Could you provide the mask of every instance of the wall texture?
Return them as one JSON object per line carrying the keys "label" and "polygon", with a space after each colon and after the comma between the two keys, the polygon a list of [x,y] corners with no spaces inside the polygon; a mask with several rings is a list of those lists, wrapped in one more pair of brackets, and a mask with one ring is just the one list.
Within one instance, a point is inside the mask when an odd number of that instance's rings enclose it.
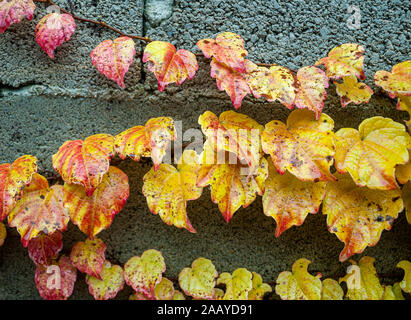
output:
{"label": "wall texture", "polygon": [[[104,78],[92,65],[89,56],[92,49],[103,40],[118,37],[112,31],[78,21],[76,32],[70,41],[57,50],[56,58],[52,60],[41,51],[34,38],[34,26],[46,12],[44,4],[39,4],[35,19],[10,27],[0,38],[0,163],[9,162],[24,154],[33,154],[40,159],[40,173],[52,175],[51,156],[65,140],[81,139],[96,133],[116,134],[135,125],[144,124],[149,118],[166,115],[182,121],[184,129],[198,128],[198,116],[208,109],[218,114],[233,108],[227,95],[217,90],[215,82],[209,75],[210,69],[207,60],[200,58],[200,69],[194,80],[185,82],[180,88],[172,84],[162,93],[158,92],[155,79],[137,57],[126,76],[126,89],[122,90],[113,82]],[[400,121],[407,118],[406,114],[395,110],[395,103],[383,95],[373,84],[373,74],[378,70],[391,70],[392,65],[410,58],[410,35],[411,14],[408,1],[340,1],[210,0],[206,1],[170,0],[70,0],[75,15],[101,20],[126,32],[172,42],[176,47],[197,51],[195,43],[204,37],[214,37],[222,31],[236,32],[244,38],[250,59],[258,62],[275,63],[295,69],[312,64],[335,46],[348,42],[356,42],[366,47],[365,69],[367,78],[365,82],[377,92],[367,105],[340,107],[334,85],[330,85],[324,111],[335,119],[336,129],[347,126],[355,127],[368,116],[382,115]],[[239,210],[228,226],[212,201],[207,190],[200,199],[188,205],[189,218],[199,234],[193,234],[168,226],[149,212],[141,192],[143,175],[150,169],[150,165],[125,161],[118,166],[130,176],[131,195],[124,210],[116,217],[112,226],[100,234],[108,247],[107,256],[112,262],[124,264],[130,257],[150,248],[162,250],[167,264],[166,276],[176,278],[179,271],[201,255],[212,260],[220,272],[242,267],[261,273],[266,281],[274,281],[280,271],[290,269],[294,260],[304,256],[312,261],[311,271],[321,271],[325,277],[342,275],[349,263],[338,263],[338,255],[344,244],[327,231],[325,217],[320,213],[309,216],[303,226],[288,230],[278,239],[274,238],[275,222],[262,213],[261,197],[248,208]],[[4,246],[0,248],[0,299],[40,299],[34,284],[34,267],[14,230],[8,229],[9,235]],[[364,253],[375,257],[378,270],[389,283],[402,274],[395,266],[400,259],[411,259],[410,227],[401,213],[390,232],[384,231],[377,246],[366,249]],[[290,112],[279,104],[246,97],[240,110],[263,124],[275,119],[284,120]],[[347,10],[349,5],[357,5],[361,14],[361,27],[351,31],[346,23],[350,16]],[[85,238],[72,224],[64,236],[65,251],[67,254],[74,243]],[[79,275],[73,299],[90,299],[83,275]],[[68,0],[55,0],[57,4],[69,9]],[[131,291],[127,288],[118,298],[126,298]]]}

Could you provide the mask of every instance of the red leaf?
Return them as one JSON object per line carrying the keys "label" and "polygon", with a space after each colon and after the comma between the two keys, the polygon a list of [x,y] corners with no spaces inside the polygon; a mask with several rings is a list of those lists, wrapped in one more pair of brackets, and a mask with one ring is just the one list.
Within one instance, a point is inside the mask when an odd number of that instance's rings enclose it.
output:
{"label": "red leaf", "polygon": [[92,240],[88,239],[84,242],[78,242],[72,249],[70,256],[70,258],[74,266],[80,271],[87,274],[97,278],[101,280],[100,274],[105,260],[105,254],[106,246],[102,240],[95,238],[97,239]]}
{"label": "red leaf", "polygon": [[62,236],[61,232],[57,231],[49,235],[42,233],[37,237],[29,241],[28,246],[28,250],[29,256],[33,262],[37,265],[41,265],[46,266],[50,264],[52,260],[57,258],[59,253],[63,247]]}
{"label": "red leaf", "polygon": [[28,20],[32,20],[33,16],[36,6],[32,0],[6,0],[0,2],[0,34],[2,34],[11,24],[19,23],[25,16]]}

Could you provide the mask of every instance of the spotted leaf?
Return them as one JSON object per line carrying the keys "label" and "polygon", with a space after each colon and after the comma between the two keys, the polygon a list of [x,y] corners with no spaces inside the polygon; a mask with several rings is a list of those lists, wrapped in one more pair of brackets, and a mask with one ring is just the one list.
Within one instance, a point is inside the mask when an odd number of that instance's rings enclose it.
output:
{"label": "spotted leaf", "polygon": [[116,265],[112,265],[109,261],[106,261],[103,266],[100,274],[101,278],[96,278],[88,274],[87,273],[86,280],[87,285],[88,284],[90,293],[94,298],[96,300],[106,300],[115,298],[119,291],[123,289],[125,281],[124,282],[123,270],[120,266]]}
{"label": "spotted leaf", "polygon": [[33,262],[37,265],[41,265],[46,266],[50,265],[53,260],[58,258],[59,252],[63,249],[62,232],[56,231],[51,234],[46,234],[42,233],[28,242],[28,250],[29,256]]}
{"label": "spotted leaf", "polygon": [[391,98],[402,96],[411,96],[411,60],[407,60],[396,65],[392,67],[392,72],[383,71],[377,71],[374,76],[375,84],[383,89],[388,92]]}
{"label": "spotted leaf", "polygon": [[36,6],[32,0],[5,0],[0,2],[0,34],[2,34],[10,25],[15,24],[21,22],[23,18],[27,18],[28,20],[32,20]]}
{"label": "spotted leaf", "polygon": [[343,78],[343,83],[334,82],[338,96],[340,96],[340,100],[342,107],[346,107],[348,104],[353,103],[357,105],[363,103],[368,103],[373,93],[373,91],[370,87],[363,83],[358,83],[356,76],[347,76]]}
{"label": "spotted leaf", "polygon": [[77,242],[72,249],[70,256],[71,261],[74,266],[80,271],[101,280],[101,272],[104,264],[106,260],[105,255],[106,246],[101,239],[95,238],[94,240],[86,239],[86,242]]}
{"label": "spotted leaf", "polygon": [[247,270],[248,269],[242,268],[237,268],[232,274],[228,273],[222,273],[217,280],[217,284],[224,284],[226,287],[225,293],[221,300],[248,300],[249,296],[249,292],[253,289],[252,278],[252,273]]}

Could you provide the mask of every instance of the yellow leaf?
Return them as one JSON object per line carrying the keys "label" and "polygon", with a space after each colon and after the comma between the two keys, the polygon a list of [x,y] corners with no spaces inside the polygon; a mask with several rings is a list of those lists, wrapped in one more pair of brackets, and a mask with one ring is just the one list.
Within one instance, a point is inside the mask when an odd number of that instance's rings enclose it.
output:
{"label": "yellow leaf", "polygon": [[89,287],[89,291],[93,296],[97,300],[106,300],[115,298],[118,292],[122,290],[124,286],[124,281],[123,270],[120,266],[116,265],[112,265],[109,261],[106,261],[103,266],[101,272],[101,279],[96,278],[88,274],[86,276],[86,282]]}
{"label": "yellow leaf", "polygon": [[327,70],[327,77],[335,79],[339,79],[343,77],[353,75],[360,79],[365,79],[363,68],[364,55],[365,49],[360,45],[353,43],[346,43],[334,48],[329,52],[328,57],[323,58],[319,60],[314,64],[317,66],[321,64],[325,66]]}
{"label": "yellow leaf", "polygon": [[156,172],[153,167],[143,178],[143,193],[146,197],[149,209],[154,214],[159,214],[162,220],[169,225],[173,225],[178,228],[184,228],[193,233],[197,232],[192,226],[188,218],[186,209],[188,201],[198,199],[202,193],[202,189],[196,186],[198,171],[200,167],[198,155],[192,150],[185,150],[180,160],[177,168],[169,164],[161,164]]}
{"label": "yellow leaf", "polygon": [[308,266],[311,262],[309,260],[302,258],[293,263],[292,272],[286,271],[281,272],[278,277],[276,283],[275,292],[280,296],[282,300],[321,300],[322,282],[317,276],[310,275],[307,270]]}
{"label": "yellow leaf", "polygon": [[411,95],[411,60],[407,60],[396,65],[392,67],[392,72],[382,71],[377,71],[374,76],[374,80],[376,85],[381,87],[388,92],[391,98],[396,97],[400,95],[407,96]]}
{"label": "yellow leaf", "polygon": [[[411,96],[398,95],[397,109],[399,110],[408,112],[409,115],[411,115]],[[405,121],[406,124],[409,132],[410,132],[411,126],[411,120],[409,120]]]}
{"label": "yellow leaf", "polygon": [[324,181],[335,180],[330,171],[335,151],[333,134],[334,121],[327,115],[323,113],[319,120],[315,120],[315,114],[309,110],[303,109],[299,109],[292,112],[289,116],[286,124],[276,120],[270,122],[266,125],[261,137],[263,150],[266,154],[270,154],[273,162],[278,172],[282,175],[287,170],[301,180],[306,181]]}
{"label": "yellow leaf", "polygon": [[7,233],[5,225],[1,222],[0,223],[0,248],[3,245],[5,240],[7,236]]}
{"label": "yellow leaf", "polygon": [[273,217],[277,224],[275,236],[279,237],[281,233],[293,226],[300,226],[304,221],[309,212],[313,214],[318,212],[320,206],[325,195],[326,182],[305,182],[299,180],[288,172],[282,175],[278,174],[270,161],[268,165],[269,170],[269,174],[265,184],[265,190],[262,201],[265,215]]}
{"label": "yellow leaf", "polygon": [[272,289],[270,285],[266,283],[263,283],[263,279],[262,278],[258,273],[255,272],[251,273],[253,274],[252,283],[253,287],[251,291],[249,291],[248,298],[248,300],[262,300],[265,294],[269,292],[272,292]]}
{"label": "yellow leaf", "polygon": [[340,261],[344,261],[354,254],[362,252],[368,246],[374,246],[379,240],[383,230],[390,230],[394,220],[403,209],[403,203],[400,190],[390,190],[386,191],[374,190],[364,187],[357,187],[349,175],[337,175],[338,182],[329,182],[326,189],[326,194],[323,204],[323,213],[327,215],[327,222],[328,228],[331,233],[335,233],[339,240],[346,244],[340,255]]}
{"label": "yellow leaf", "polygon": [[343,300],[344,294],[343,290],[337,281],[329,278],[328,278],[322,281],[322,287],[321,300]]}
{"label": "yellow leaf", "polygon": [[409,182],[405,184],[402,189],[402,198],[403,200],[406,213],[406,218],[409,224],[411,224],[411,182]]}
{"label": "yellow leaf", "polygon": [[343,83],[334,82],[338,96],[340,96],[340,100],[342,107],[345,107],[352,102],[357,105],[363,103],[368,103],[373,93],[372,89],[364,83],[358,83],[356,76],[347,76],[343,78]]}
{"label": "yellow leaf", "polygon": [[339,282],[345,281],[347,285],[347,290],[346,297],[352,300],[381,300],[384,294],[384,289],[380,282],[375,269],[374,264],[375,259],[371,257],[365,256],[360,259],[358,264],[354,261],[349,261],[353,264],[347,269],[347,275],[344,277],[339,279]]}
{"label": "yellow leaf", "polygon": [[160,283],[157,284],[154,290],[155,298],[158,300],[174,300],[175,292],[175,290],[172,282],[168,279],[164,277],[163,277]]}
{"label": "yellow leaf", "polygon": [[178,277],[179,284],[181,288],[185,294],[191,296],[196,299],[213,299],[215,294],[214,288],[216,283],[215,279],[218,275],[216,268],[210,260],[203,258],[198,258],[192,263],[191,268],[184,268],[180,273]]}
{"label": "yellow leaf", "polygon": [[392,286],[385,286],[384,289],[384,294],[382,300],[405,300],[402,294],[400,285],[398,284],[400,283],[396,283]]}
{"label": "yellow leaf", "polygon": [[403,291],[407,293],[411,293],[411,262],[404,260],[402,261],[400,261],[397,265],[398,268],[402,268],[404,271],[405,272],[403,280],[400,282],[400,286]]}
{"label": "yellow leaf", "polygon": [[252,280],[252,274],[247,269],[243,268],[237,268],[232,274],[226,273],[222,273],[218,279],[216,284],[226,284],[226,289],[225,294],[222,300],[248,300],[249,294],[253,287]]}

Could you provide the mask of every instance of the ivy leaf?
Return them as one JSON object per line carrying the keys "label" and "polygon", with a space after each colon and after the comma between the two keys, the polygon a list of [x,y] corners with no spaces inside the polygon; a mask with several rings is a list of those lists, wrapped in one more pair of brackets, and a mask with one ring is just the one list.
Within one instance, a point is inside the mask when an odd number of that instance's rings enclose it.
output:
{"label": "ivy leaf", "polygon": [[72,222],[77,225],[82,232],[92,239],[100,232],[110,226],[116,214],[120,212],[125,204],[129,194],[129,187],[127,175],[119,169],[111,166],[108,171],[104,176],[101,183],[94,192],[92,196],[88,197],[85,192],[83,187],[77,185],[65,184],[64,189],[64,205],[70,215]]}
{"label": "ivy leaf", "polygon": [[334,121],[327,115],[323,113],[317,121],[315,118],[315,114],[309,110],[303,109],[299,109],[293,111],[289,116],[286,124],[276,120],[270,122],[266,125],[261,137],[263,150],[266,154],[270,154],[273,162],[277,170],[280,174],[284,174],[287,170],[299,179],[303,181],[329,181],[336,180],[329,170],[332,164],[335,151],[333,133]]}
{"label": "ivy leaf", "polygon": [[129,259],[124,266],[124,275],[126,283],[134,289],[137,293],[142,295],[148,299],[155,299],[155,287],[162,281],[162,275],[166,269],[166,265],[161,252],[151,249],[144,252],[141,257],[136,256]]}
{"label": "ivy leaf", "polygon": [[216,284],[216,278],[218,277],[218,273],[214,265],[210,260],[203,258],[199,258],[192,262],[191,268],[184,268],[180,273],[178,277],[179,284],[184,293],[196,299],[213,299],[215,294],[215,290],[214,288]]}
{"label": "ivy leaf", "polygon": [[404,260],[402,261],[400,261],[397,265],[398,268],[402,268],[404,271],[405,272],[403,280],[399,284],[402,290],[407,293],[411,293],[411,262]]}
{"label": "ivy leaf", "polygon": [[92,276],[88,274],[86,276],[86,283],[88,284],[90,293],[94,298],[96,300],[106,300],[115,298],[119,291],[123,289],[124,285],[124,281],[123,270],[120,266],[116,265],[112,265],[109,261],[105,261],[100,274],[101,279]]}
{"label": "ivy leaf", "polygon": [[179,291],[174,289],[173,282],[168,279],[164,277],[163,277],[160,283],[156,285],[155,289],[154,290],[156,300],[185,300],[184,295]]}
{"label": "ivy leaf", "polygon": [[317,121],[320,117],[324,106],[324,102],[327,96],[326,88],[330,87],[329,86],[328,79],[325,73],[320,69],[313,66],[307,66],[298,70],[296,77],[297,79],[297,91],[295,99],[295,104],[297,108],[306,108],[314,112],[316,116]]}
{"label": "ivy leaf", "polygon": [[328,278],[322,281],[322,285],[321,300],[343,300],[344,294],[343,290],[337,281],[333,279]]}
{"label": "ivy leaf", "polygon": [[111,157],[114,155],[114,137],[107,134],[99,134],[87,137],[84,141],[80,140],[67,141],[60,147],[58,152],[52,156],[53,167],[62,177],[65,182],[69,184],[80,184],[85,187],[87,196],[91,196],[109,169]]}
{"label": "ivy leaf", "polygon": [[383,297],[384,289],[379,280],[375,269],[374,264],[375,259],[371,257],[365,256],[360,259],[358,264],[354,261],[349,261],[353,264],[348,269],[345,277],[339,279],[339,282],[345,281],[347,285],[347,289],[346,297],[351,300],[379,300]]}
{"label": "ivy leaf", "polygon": [[311,262],[309,260],[302,258],[295,261],[292,267],[292,272],[288,271],[284,271],[279,274],[276,283],[275,292],[280,296],[282,300],[321,300],[322,283],[318,276],[312,276],[307,270],[308,266]]}
{"label": "ivy leaf", "polygon": [[169,164],[161,164],[156,172],[153,167],[143,178],[143,193],[147,200],[148,207],[153,214],[159,214],[161,219],[168,225],[173,225],[178,228],[184,228],[193,233],[196,232],[188,218],[187,213],[187,202],[191,200],[196,200],[202,195],[202,188],[196,186],[198,171],[200,167],[198,155],[192,150],[185,150],[181,158],[178,162],[177,168]]}
{"label": "ivy leaf", "polygon": [[244,57],[248,55],[248,53],[244,48],[244,40],[238,35],[234,33],[229,32],[225,32],[218,35],[215,40],[213,39],[204,39],[197,42],[197,46],[203,52],[204,56],[208,58],[212,57],[220,63],[241,73],[245,73],[246,71],[245,61]]}
{"label": "ivy leaf", "polygon": [[259,165],[260,159],[261,148],[259,143],[260,139],[260,135],[264,128],[254,120],[247,116],[233,111],[228,111],[221,113],[219,119],[214,113],[207,111],[199,117],[198,123],[201,125],[202,131],[207,138],[208,143],[215,152],[223,151],[227,151],[236,155],[239,160],[245,160],[249,166],[253,168]]}
{"label": "ivy leaf", "polygon": [[[264,192],[264,182],[268,175],[268,164],[266,158],[261,158],[259,166],[252,168],[240,163],[235,164],[225,163],[219,165],[215,154],[207,141],[204,146],[203,159],[203,164],[198,172],[197,185],[201,187],[211,186],[211,198],[213,202],[218,204],[219,209],[227,223],[230,221],[236,211],[242,206],[245,208],[251,204],[255,199],[257,195],[262,195]],[[211,165],[207,164],[209,159],[214,159]]]}
{"label": "ivy leaf", "polygon": [[22,197],[8,216],[8,222],[10,227],[16,227],[20,235],[23,246],[27,247],[31,239],[35,238],[42,232],[46,234],[51,234],[58,230],[62,231],[66,229],[68,223],[70,218],[63,206],[63,186],[57,185],[50,187],[49,186],[46,178],[36,173],[33,176],[31,185],[25,188]]}
{"label": "ivy leaf", "polygon": [[343,83],[334,82],[338,96],[340,96],[340,100],[342,107],[346,107],[348,104],[353,103],[357,105],[363,103],[368,103],[373,93],[373,91],[370,87],[363,83],[358,83],[356,76],[347,76],[343,78]]}
{"label": "ivy leaf", "polygon": [[35,283],[41,297],[47,300],[67,300],[72,295],[77,276],[76,268],[72,266],[69,258],[65,256],[62,256],[57,263],[54,263],[46,268],[41,265],[37,265],[35,273]]}
{"label": "ivy leaf", "polygon": [[384,294],[382,300],[405,300],[402,294],[400,285],[398,284],[400,283],[396,283],[392,286],[384,286]]}
{"label": "ivy leaf", "polygon": [[296,96],[296,91],[295,84],[296,80],[290,70],[281,66],[273,66],[269,68],[263,67],[259,67],[255,65],[249,64],[248,69],[249,69],[246,76],[247,82],[253,94],[256,98],[265,97],[270,103],[278,100],[285,106],[290,109],[292,109],[294,105]]}
{"label": "ivy leaf", "polygon": [[139,161],[141,157],[152,157],[155,169],[157,170],[164,156],[169,145],[169,142],[175,139],[176,135],[173,119],[167,117],[151,118],[144,126],[136,126],[125,131],[119,134],[115,137],[114,147],[120,158],[124,160],[127,156],[135,161]]}
{"label": "ivy leaf", "polygon": [[134,57],[136,53],[134,41],[130,37],[123,36],[113,40],[106,40],[99,44],[91,53],[91,58],[93,65],[97,67],[98,71],[104,75],[109,79],[114,80],[120,87],[125,88],[124,77],[133,61]]}
{"label": "ivy leaf", "polygon": [[334,48],[329,52],[328,57],[323,58],[319,60],[315,63],[315,66],[322,65],[326,66],[327,72],[327,77],[335,79],[340,79],[347,76],[355,76],[360,79],[365,79],[365,75],[363,69],[363,65],[365,49],[360,45],[353,43],[346,43]]}
{"label": "ivy leaf", "polygon": [[278,174],[270,160],[268,166],[269,175],[265,183],[265,191],[262,199],[263,203],[263,207],[265,215],[273,217],[277,224],[275,236],[279,237],[281,233],[293,226],[301,226],[309,212],[313,214],[318,212],[320,206],[325,195],[326,182],[308,182],[301,181],[287,172],[282,175]]}
{"label": "ivy leaf", "polygon": [[6,163],[0,165],[0,221],[5,219],[16,204],[16,202],[24,187],[31,182],[33,174],[37,172],[37,157],[26,155],[17,159],[11,164]]}
{"label": "ivy leaf", "polygon": [[28,20],[32,20],[36,6],[32,0],[9,0],[5,1],[0,1],[0,34],[4,33],[4,32],[10,25],[15,24],[21,22],[23,18],[27,18]]}
{"label": "ivy leaf", "polygon": [[411,96],[411,59],[403,62],[399,63],[392,67],[392,73],[383,70],[375,72],[374,78],[375,84],[383,89],[388,92],[391,98],[394,98],[400,96]]}
{"label": "ivy leaf", "polygon": [[408,163],[409,158],[408,149],[411,145],[411,138],[406,131],[405,126],[390,119],[378,116],[364,120],[360,125],[358,130],[350,128],[345,128],[341,129],[335,134],[337,151],[335,157],[337,170],[342,173],[349,172],[357,185],[377,189],[386,190],[398,188],[394,173],[396,165]]}
{"label": "ivy leaf", "polygon": [[0,248],[3,245],[5,240],[7,236],[7,233],[5,225],[1,222],[0,223]]}
{"label": "ivy leaf", "polygon": [[70,256],[71,261],[74,266],[80,271],[101,280],[101,273],[103,266],[105,262],[105,254],[106,246],[101,239],[95,238],[94,240],[86,239],[86,242],[77,242],[72,249]]}
{"label": "ivy leaf", "polygon": [[269,292],[272,292],[272,289],[270,285],[266,283],[263,283],[263,279],[262,278],[258,273],[254,272],[253,273],[252,283],[253,287],[252,289],[248,294],[248,300],[262,300],[265,294]]}
{"label": "ivy leaf", "polygon": [[248,300],[249,292],[253,289],[252,278],[252,274],[247,269],[243,268],[237,268],[232,274],[228,273],[222,273],[217,280],[217,284],[226,284],[226,290],[224,296],[221,300]]}
{"label": "ivy leaf", "polygon": [[226,91],[230,98],[235,108],[238,109],[241,107],[242,100],[246,95],[252,93],[248,85],[246,78],[246,74],[241,73],[232,68],[231,68],[224,64],[219,62],[214,58],[213,58],[210,64],[211,66],[211,77],[216,79],[217,86],[220,91]]}
{"label": "ivy leaf", "polygon": [[56,48],[60,46],[65,42],[69,41],[75,30],[76,26],[74,18],[69,14],[62,14],[54,12],[47,15],[40,20],[36,27],[35,32],[37,42],[44,51],[48,54],[50,58],[54,58],[54,52]]}
{"label": "ivy leaf", "polygon": [[398,217],[398,213],[403,210],[403,203],[400,190],[374,190],[364,187],[358,187],[350,177],[349,175],[337,175],[338,182],[329,182],[327,185],[325,198],[323,202],[323,213],[327,215],[327,222],[328,228],[331,233],[335,233],[339,240],[346,244],[340,255],[340,262],[344,261],[354,254],[362,252],[368,246],[374,246],[379,241],[382,231],[391,229],[393,221]]}
{"label": "ivy leaf", "polygon": [[187,50],[181,49],[177,51],[175,47],[171,43],[160,41],[154,41],[147,44],[147,45],[144,51],[143,62],[149,61],[148,67],[150,71],[154,73],[158,81],[159,91],[162,92],[168,84],[173,83],[180,85],[188,78],[189,80],[193,79],[198,69],[198,65],[196,57],[193,53]]}
{"label": "ivy leaf", "polygon": [[28,252],[31,259],[36,265],[40,265],[47,266],[51,264],[52,260],[57,259],[59,252],[63,249],[62,232],[56,231],[51,234],[40,233],[40,235],[33,239],[29,241],[28,246]]}

